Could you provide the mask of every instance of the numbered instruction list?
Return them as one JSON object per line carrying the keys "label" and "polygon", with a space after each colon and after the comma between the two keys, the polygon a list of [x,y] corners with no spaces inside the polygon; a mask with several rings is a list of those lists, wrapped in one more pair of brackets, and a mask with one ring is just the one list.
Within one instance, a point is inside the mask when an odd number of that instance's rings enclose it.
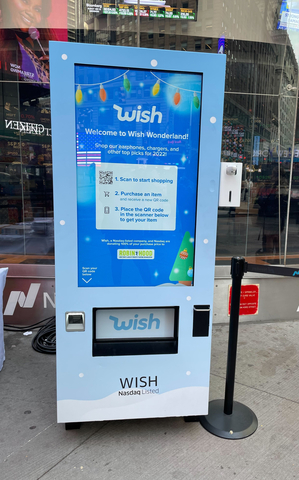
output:
{"label": "numbered instruction list", "polygon": [[177,166],[143,165],[103,163],[96,167],[96,229],[103,230],[175,230],[176,226],[177,171]]}

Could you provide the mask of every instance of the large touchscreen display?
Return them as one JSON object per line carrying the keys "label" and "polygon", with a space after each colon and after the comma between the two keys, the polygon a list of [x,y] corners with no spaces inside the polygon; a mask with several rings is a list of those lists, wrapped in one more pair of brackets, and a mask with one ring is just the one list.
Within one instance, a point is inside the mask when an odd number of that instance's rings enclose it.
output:
{"label": "large touchscreen display", "polygon": [[74,93],[76,116],[77,201],[78,213],[78,286],[83,287],[193,285],[194,243],[196,224],[196,208],[202,81],[202,74],[117,68],[112,67],[76,65]]}

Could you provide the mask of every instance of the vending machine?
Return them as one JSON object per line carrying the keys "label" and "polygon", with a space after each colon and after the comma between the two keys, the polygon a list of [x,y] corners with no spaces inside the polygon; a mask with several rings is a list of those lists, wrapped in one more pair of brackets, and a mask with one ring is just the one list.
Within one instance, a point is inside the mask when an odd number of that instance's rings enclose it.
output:
{"label": "vending machine", "polygon": [[205,415],[208,410],[213,292],[225,70],[225,55],[148,49],[52,42],[50,48],[50,58],[54,192],[57,344],[57,399],[58,421],[70,426],[79,422],[139,418]]}

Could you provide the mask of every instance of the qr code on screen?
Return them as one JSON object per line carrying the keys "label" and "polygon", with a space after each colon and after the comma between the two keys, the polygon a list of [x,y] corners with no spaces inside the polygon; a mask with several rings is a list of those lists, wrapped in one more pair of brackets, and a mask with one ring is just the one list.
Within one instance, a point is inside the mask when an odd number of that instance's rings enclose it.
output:
{"label": "qr code on screen", "polygon": [[113,184],[113,171],[100,171],[99,174],[99,184]]}

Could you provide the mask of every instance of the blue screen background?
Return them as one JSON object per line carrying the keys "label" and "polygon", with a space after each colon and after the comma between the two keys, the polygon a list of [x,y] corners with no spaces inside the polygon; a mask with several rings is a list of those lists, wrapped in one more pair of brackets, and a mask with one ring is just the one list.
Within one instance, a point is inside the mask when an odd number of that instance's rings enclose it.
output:
{"label": "blue screen background", "polygon": [[[196,203],[197,189],[202,75],[170,72],[87,66],[77,65],[75,69],[76,127],[77,169],[78,255],[78,286],[84,287],[127,286],[156,286],[178,282],[170,282],[169,277],[185,234],[188,231],[192,240],[195,236]],[[174,231],[140,230],[96,230],[96,166],[102,162],[128,164],[128,173],[132,164],[173,165],[177,167],[177,188],[176,227]],[[142,248],[137,244],[139,240],[160,241],[155,247],[155,260],[145,260],[137,259],[123,260],[117,259],[117,249],[122,248]],[[142,110],[152,111],[153,105],[162,115],[162,122],[158,123],[157,116],[153,122],[121,121],[117,118],[117,112],[113,105],[121,106],[123,116],[127,111],[130,118],[139,105]],[[144,146],[143,155],[131,155],[113,154],[113,150],[119,152],[119,146]],[[168,151],[166,156],[147,155],[147,147],[166,147]],[[180,135],[186,138],[148,138],[146,132],[158,134]],[[87,268],[91,273],[89,282],[83,279],[82,270]],[[100,132],[117,132],[117,135],[90,134],[91,129]],[[128,135],[128,131],[143,132],[146,136],[134,137]],[[134,247],[125,245],[127,240],[134,242]],[[154,95],[154,88],[158,81],[159,91]],[[105,90],[105,95],[100,96],[100,88]],[[179,103],[175,103],[179,93]],[[125,136],[118,134],[125,131]],[[171,147],[179,150],[170,151]]]}

